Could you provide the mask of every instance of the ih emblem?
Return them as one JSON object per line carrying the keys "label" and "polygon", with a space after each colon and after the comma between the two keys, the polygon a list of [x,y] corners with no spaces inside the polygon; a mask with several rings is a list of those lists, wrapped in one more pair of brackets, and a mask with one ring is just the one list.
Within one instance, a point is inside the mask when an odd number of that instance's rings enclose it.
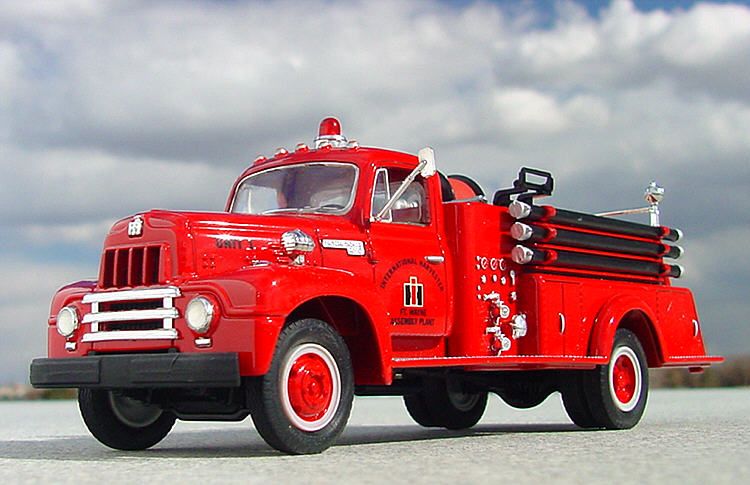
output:
{"label": "ih emblem", "polygon": [[424,289],[423,284],[419,283],[416,276],[411,276],[408,283],[404,283],[403,287],[404,289],[404,307],[423,307],[424,301]]}
{"label": "ih emblem", "polygon": [[142,216],[136,216],[128,223],[128,237],[139,237],[142,235],[144,222]]}

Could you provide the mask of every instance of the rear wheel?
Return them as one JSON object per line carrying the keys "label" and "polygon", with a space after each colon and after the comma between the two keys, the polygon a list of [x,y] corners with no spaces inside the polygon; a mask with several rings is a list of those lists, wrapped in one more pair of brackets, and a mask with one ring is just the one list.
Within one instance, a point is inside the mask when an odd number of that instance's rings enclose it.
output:
{"label": "rear wheel", "polygon": [[413,419],[419,424],[426,427],[443,427],[454,430],[468,429],[478,423],[485,411],[487,402],[487,391],[477,392],[468,388],[461,380],[450,377],[446,379],[432,378],[424,379],[422,389],[418,392],[404,397],[407,410]]}
{"label": "rear wheel", "polygon": [[543,382],[518,382],[511,385],[506,385],[498,394],[504,402],[513,407],[519,409],[527,409],[535,407],[539,405],[546,400],[553,390],[550,386]]}
{"label": "rear wheel", "polygon": [[431,415],[424,391],[418,393],[405,395],[403,398],[408,413],[416,423],[424,427],[440,427],[435,418]]}
{"label": "rear wheel", "polygon": [[78,396],[79,409],[87,427],[94,437],[102,443],[112,448],[122,450],[142,450],[153,446],[162,440],[169,432],[173,426],[176,419],[174,414],[163,410],[156,405],[148,404],[113,391],[89,389],[80,389]]}
{"label": "rear wheel", "polygon": [[295,454],[318,453],[328,448],[342,432],[349,418],[353,399],[353,372],[347,347],[341,337],[324,322],[312,319],[304,319],[292,323],[282,330],[269,372],[252,382],[251,397],[251,414],[257,430],[269,445],[283,452]]}
{"label": "rear wheel", "polygon": [[609,364],[590,371],[584,371],[573,376],[563,392],[563,401],[570,417],[578,425],[584,427],[601,427],[611,429],[629,429],[639,422],[645,410],[648,393],[648,378],[647,363],[643,349],[635,334],[624,328],[617,331]]}
{"label": "rear wheel", "polygon": [[590,410],[586,394],[587,390],[584,381],[584,372],[578,371],[571,374],[565,381],[561,390],[563,405],[570,419],[578,426],[582,428],[595,428],[599,427],[593,415]]}

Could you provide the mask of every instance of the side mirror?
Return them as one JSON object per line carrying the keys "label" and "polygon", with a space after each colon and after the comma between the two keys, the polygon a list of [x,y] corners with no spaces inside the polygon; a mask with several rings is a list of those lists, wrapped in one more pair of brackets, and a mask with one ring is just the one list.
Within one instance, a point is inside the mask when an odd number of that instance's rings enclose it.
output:
{"label": "side mirror", "polygon": [[424,163],[424,165],[420,171],[420,175],[424,178],[428,178],[432,176],[436,173],[436,166],[434,150],[430,147],[425,147],[420,149],[418,153],[418,157],[420,164]]}

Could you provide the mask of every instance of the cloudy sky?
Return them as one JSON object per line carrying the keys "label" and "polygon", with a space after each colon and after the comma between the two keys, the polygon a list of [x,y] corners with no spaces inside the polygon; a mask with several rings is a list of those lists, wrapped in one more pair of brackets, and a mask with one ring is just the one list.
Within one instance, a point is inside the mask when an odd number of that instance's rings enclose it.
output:
{"label": "cloudy sky", "polygon": [[46,353],[45,328],[50,296],[63,283],[95,275],[104,232],[115,219],[150,207],[221,210],[233,178],[258,155],[314,138],[319,119],[332,114],[340,117],[346,134],[366,145],[385,146],[413,152],[426,145],[434,146],[442,170],[474,175],[488,192],[511,183],[520,165],[550,169],[558,179],[552,204],[572,209],[598,211],[641,205],[643,188],[653,178],[666,187],[662,222],[685,230],[687,277],[680,281],[695,291],[708,345],[713,353],[745,353],[750,339],[750,8],[746,2],[641,1],[583,2],[553,1],[501,2],[477,1],[308,1],[304,5],[290,1],[0,1],[0,331],[0,384],[26,378],[28,360]]}

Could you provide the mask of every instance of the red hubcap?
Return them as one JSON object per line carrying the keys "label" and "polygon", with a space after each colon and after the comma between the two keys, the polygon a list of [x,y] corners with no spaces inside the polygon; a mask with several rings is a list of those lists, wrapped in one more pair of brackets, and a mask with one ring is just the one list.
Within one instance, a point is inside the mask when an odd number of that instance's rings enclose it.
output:
{"label": "red hubcap", "polygon": [[305,421],[315,421],[323,417],[331,404],[333,392],[333,377],[327,364],[319,355],[312,353],[307,353],[298,357],[293,363],[288,380],[288,393],[290,403],[295,413]]}
{"label": "red hubcap", "polygon": [[633,398],[635,394],[637,380],[635,367],[632,360],[626,355],[620,355],[615,362],[612,375],[614,392],[617,398],[623,404],[629,403]]}

